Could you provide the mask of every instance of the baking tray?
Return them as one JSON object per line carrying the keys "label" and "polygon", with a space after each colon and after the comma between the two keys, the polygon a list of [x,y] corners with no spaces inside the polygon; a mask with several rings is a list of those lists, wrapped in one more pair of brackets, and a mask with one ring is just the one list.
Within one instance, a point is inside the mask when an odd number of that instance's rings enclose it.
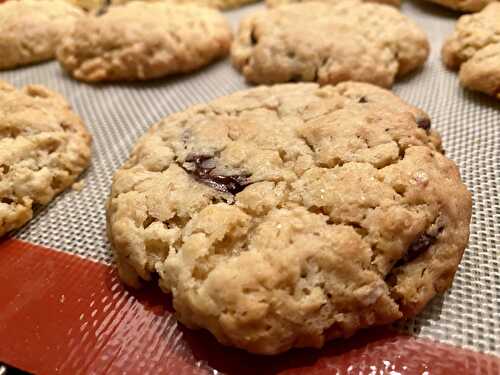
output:
{"label": "baking tray", "polygon": [[[458,14],[428,3],[405,1],[402,6],[402,12],[413,18],[427,33],[432,45],[431,55],[423,69],[397,83],[393,90],[407,101],[427,111],[431,116],[433,125],[442,135],[447,155],[459,165],[464,181],[472,192],[474,204],[470,242],[454,281],[453,288],[443,296],[434,299],[417,318],[394,326],[365,331],[349,340],[331,342],[322,350],[297,350],[272,358],[258,357],[219,345],[207,332],[191,332],[176,323],[169,299],[152,286],[140,291],[126,290],[118,281],[105,231],[105,204],[113,173],[123,163],[137,138],[159,119],[193,105],[248,87],[241,75],[231,67],[228,59],[217,62],[196,73],[143,83],[91,85],[74,81],[63,73],[55,61],[0,73],[0,77],[19,87],[31,83],[42,84],[64,95],[83,119],[94,136],[92,164],[83,176],[85,183],[82,191],[67,191],[37,213],[32,221],[0,244],[0,361],[31,372],[47,374],[119,374],[123,373],[188,374],[347,373],[351,374],[428,373],[500,374],[500,202],[498,185],[500,178],[500,101],[461,89],[456,73],[445,70],[440,60],[440,49],[444,39],[452,30]],[[261,3],[225,13],[235,28],[241,17],[265,6]]]}

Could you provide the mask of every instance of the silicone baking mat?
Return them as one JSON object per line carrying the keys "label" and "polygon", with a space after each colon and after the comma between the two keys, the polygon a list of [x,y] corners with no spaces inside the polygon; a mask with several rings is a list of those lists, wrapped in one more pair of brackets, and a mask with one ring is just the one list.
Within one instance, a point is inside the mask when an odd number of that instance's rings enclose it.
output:
{"label": "silicone baking mat", "polygon": [[[323,350],[295,350],[282,356],[262,358],[220,346],[208,333],[189,331],[176,323],[168,298],[152,287],[137,292],[124,289],[117,279],[105,230],[105,204],[113,173],[124,161],[137,138],[159,119],[196,103],[203,102],[248,87],[226,59],[193,74],[144,83],[89,85],[72,80],[53,62],[0,73],[0,77],[19,87],[31,83],[42,84],[63,94],[84,120],[94,137],[92,165],[84,175],[85,186],[82,191],[67,191],[38,213],[29,224],[0,243],[0,361],[31,372],[45,374],[199,374],[347,373],[352,374],[447,374],[500,374],[500,202],[498,185],[500,181],[500,102],[462,89],[455,73],[445,70],[440,60],[440,49],[444,39],[452,30],[457,14],[430,4],[406,1],[401,9],[426,30],[432,45],[431,56],[423,69],[397,83],[393,90],[409,102],[425,110],[431,115],[434,127],[442,134],[447,155],[459,165],[465,182],[473,193],[474,205],[470,242],[450,292],[436,299],[415,319],[395,326],[363,332],[349,340],[329,343]],[[225,13],[235,27],[242,16],[264,6],[257,4]]]}

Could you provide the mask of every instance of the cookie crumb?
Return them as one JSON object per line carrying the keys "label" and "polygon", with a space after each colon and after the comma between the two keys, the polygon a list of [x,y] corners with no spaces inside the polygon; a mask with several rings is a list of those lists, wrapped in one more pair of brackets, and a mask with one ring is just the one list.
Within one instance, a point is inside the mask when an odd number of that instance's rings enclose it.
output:
{"label": "cookie crumb", "polygon": [[72,184],[72,189],[79,192],[82,191],[85,186],[85,182],[83,179],[79,181]]}

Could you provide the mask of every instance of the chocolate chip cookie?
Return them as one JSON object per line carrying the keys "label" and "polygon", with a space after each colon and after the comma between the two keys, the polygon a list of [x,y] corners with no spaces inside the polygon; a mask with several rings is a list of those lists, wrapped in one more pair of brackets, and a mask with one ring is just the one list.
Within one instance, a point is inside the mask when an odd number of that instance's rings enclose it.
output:
{"label": "chocolate chip cookie", "polygon": [[12,0],[0,5],[0,49],[1,53],[0,64],[0,69],[8,69],[53,59],[55,55],[56,48],[62,36],[71,29],[76,19],[84,15],[81,10],[62,0]]}
{"label": "chocolate chip cookie", "polygon": [[216,10],[192,5],[179,5],[167,2],[132,2],[122,6],[110,6],[102,16],[88,16],[79,20],[71,33],[63,39],[62,44],[57,52],[57,57],[62,67],[76,79],[89,82],[131,80],[144,80],[162,77],[173,74],[192,72],[229,53],[231,38],[230,26],[221,13]]}
{"label": "chocolate chip cookie", "polygon": [[256,88],[236,93],[170,116],[156,124],[138,142],[128,160],[114,176],[108,207],[108,231],[122,281],[137,288],[143,280],[157,280],[165,292],[171,293],[178,319],[188,327],[207,329],[222,343],[257,353],[274,354],[296,347],[320,347],[329,339],[349,336],[361,328],[388,323],[417,314],[435,295],[449,288],[468,241],[472,198],[462,182],[456,165],[442,154],[439,135],[431,129],[430,119],[424,112],[407,104],[390,92],[369,84],[348,82],[336,86],[311,84],[288,84]]}
{"label": "chocolate chip cookie", "polygon": [[459,75],[462,85],[469,89],[482,92],[500,99],[500,3],[496,2],[489,5],[482,11],[473,15],[465,15],[459,18],[453,33],[445,42],[442,49],[442,58],[444,63],[448,68],[459,71]]}
{"label": "chocolate chip cookie", "polygon": [[73,112],[66,101],[59,95],[41,86],[31,85],[19,90],[0,80],[0,236],[20,227],[32,218],[34,206],[46,205],[60,192],[72,185],[89,163],[91,138],[80,118]]}
{"label": "chocolate chip cookie", "polygon": [[290,4],[252,14],[242,21],[232,46],[231,53],[234,66],[241,71],[248,81],[256,83],[274,83],[292,81],[314,81],[324,84],[350,80],[368,82],[384,87],[390,87],[396,78],[404,75],[423,65],[429,53],[429,45],[425,34],[416,24],[393,7],[371,3],[364,3],[353,0],[336,3],[313,2]]}

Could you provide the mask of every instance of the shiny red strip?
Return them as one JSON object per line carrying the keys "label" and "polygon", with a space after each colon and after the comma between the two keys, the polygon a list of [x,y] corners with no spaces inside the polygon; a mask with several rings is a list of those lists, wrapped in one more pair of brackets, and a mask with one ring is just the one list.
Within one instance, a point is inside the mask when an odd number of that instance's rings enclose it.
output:
{"label": "shiny red strip", "polygon": [[228,374],[435,374],[500,374],[500,358],[395,333],[386,328],[366,331],[349,340],[332,342],[321,350],[297,350],[275,357],[260,357],[221,346],[206,332],[193,332],[177,324],[167,297],[152,287],[138,292],[125,289],[120,283],[113,268],[63,252],[56,251],[13,239],[8,239],[0,243],[0,361],[33,372],[43,374],[218,374],[214,370]]}

